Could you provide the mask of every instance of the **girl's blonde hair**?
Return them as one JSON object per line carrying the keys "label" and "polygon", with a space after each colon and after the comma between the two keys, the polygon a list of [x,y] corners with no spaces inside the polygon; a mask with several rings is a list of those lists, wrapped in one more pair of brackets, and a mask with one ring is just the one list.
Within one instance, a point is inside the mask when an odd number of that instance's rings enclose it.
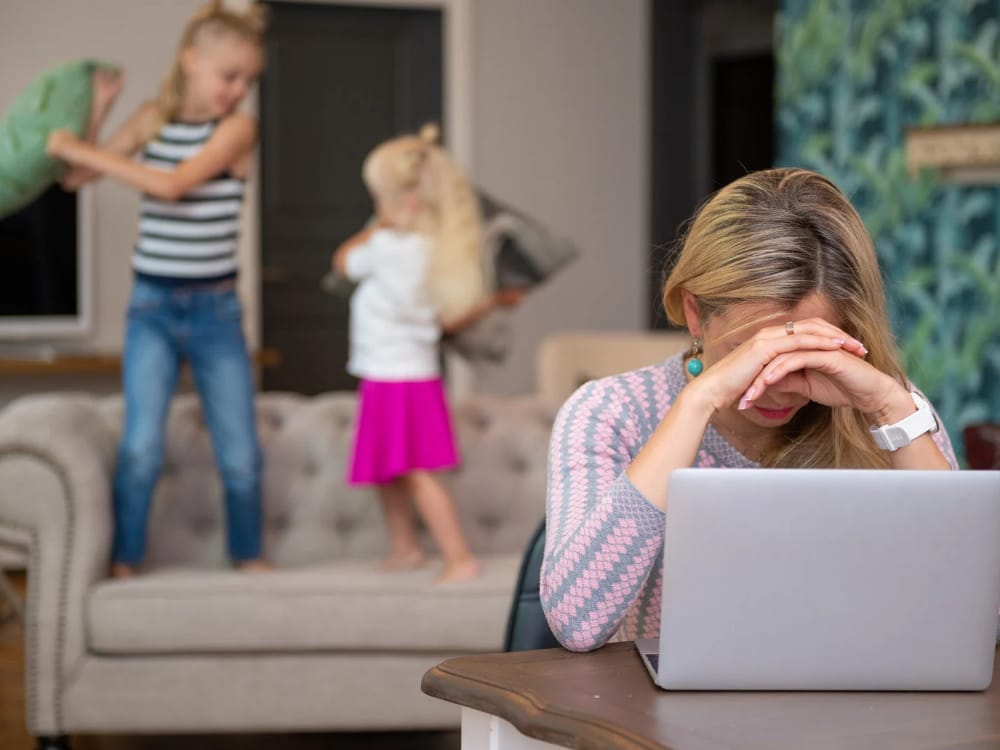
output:
{"label": "girl's blonde hair", "polygon": [[254,3],[244,12],[237,12],[226,8],[223,0],[214,0],[199,9],[189,20],[180,38],[175,56],[167,75],[161,86],[157,101],[157,106],[161,120],[167,123],[176,116],[182,104],[184,94],[185,78],[182,66],[182,55],[185,50],[194,46],[209,37],[232,35],[262,47],[264,40],[266,10],[262,4]]}
{"label": "girl's blonde hair", "polygon": [[[906,379],[898,360],[886,313],[884,289],[874,247],[861,219],[843,193],[827,179],[809,170],[786,168],[751,173],[726,186],[709,199],[694,216],[662,293],[668,318],[677,325],[685,324],[682,289],[694,295],[702,322],[733,306],[749,303],[791,309],[811,294],[819,293],[840,313],[842,329],[868,347],[867,362],[905,385]],[[785,428],[784,440],[764,457],[763,465],[786,467],[889,467],[888,455],[874,446],[865,416],[850,408],[829,408],[810,403]],[[748,320],[746,327],[761,322]]]}
{"label": "girl's blonde hair", "polygon": [[428,124],[415,136],[403,136],[382,143],[367,156],[362,169],[364,183],[372,195],[390,201],[410,194],[418,200],[418,228],[432,235],[434,248],[430,258],[427,282],[429,295],[440,319],[446,324],[460,319],[482,300],[489,285],[482,250],[482,223],[477,196],[453,159],[437,144],[438,128]]}

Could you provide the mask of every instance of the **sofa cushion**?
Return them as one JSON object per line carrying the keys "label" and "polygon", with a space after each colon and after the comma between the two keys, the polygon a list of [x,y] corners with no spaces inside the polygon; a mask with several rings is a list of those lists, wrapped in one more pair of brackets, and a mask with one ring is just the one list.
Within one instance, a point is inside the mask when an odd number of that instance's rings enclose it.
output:
{"label": "sofa cushion", "polygon": [[484,574],[471,581],[448,584],[432,583],[439,566],[432,564],[415,571],[386,573],[378,570],[376,560],[345,560],[327,565],[252,574],[229,571],[163,570],[125,580],[105,581],[92,588],[88,604],[88,635],[90,651],[110,655],[328,651],[484,652],[500,650],[519,562],[519,555],[483,557]]}

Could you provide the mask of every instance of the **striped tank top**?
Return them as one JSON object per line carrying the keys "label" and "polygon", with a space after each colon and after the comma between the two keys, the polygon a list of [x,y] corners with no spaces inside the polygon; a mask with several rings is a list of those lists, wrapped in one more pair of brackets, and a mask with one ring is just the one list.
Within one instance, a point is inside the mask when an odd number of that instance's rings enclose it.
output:
{"label": "striped tank top", "polygon": [[[144,193],[141,200],[139,236],[133,257],[133,268],[138,276],[155,281],[181,283],[212,281],[235,277],[237,270],[237,243],[240,211],[245,184],[227,171],[203,183],[174,202],[165,201]],[[195,124],[172,122],[163,126],[154,138],[145,145],[141,160],[146,166],[172,172],[179,163],[195,156],[214,132],[217,122]]]}

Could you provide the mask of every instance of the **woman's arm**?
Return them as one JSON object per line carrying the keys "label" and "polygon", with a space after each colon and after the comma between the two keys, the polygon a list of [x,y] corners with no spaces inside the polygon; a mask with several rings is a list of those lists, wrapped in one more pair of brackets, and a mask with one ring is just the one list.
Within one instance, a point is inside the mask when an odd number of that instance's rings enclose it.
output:
{"label": "woman's arm", "polygon": [[252,118],[242,113],[235,113],[222,121],[203,148],[193,157],[180,163],[174,171],[168,172],[145,166],[117,153],[109,152],[79,140],[66,131],[57,131],[50,136],[48,144],[49,154],[75,164],[118,179],[146,193],[167,201],[176,200],[203,183],[229,168],[251,149],[256,139],[256,124]]}
{"label": "woman's arm", "polygon": [[[574,651],[588,651],[602,646],[616,633],[643,592],[663,544],[664,514],[644,498],[624,473],[641,438],[621,384],[623,376],[614,376],[583,385],[561,408],[554,425],[549,449],[546,542],[540,582],[541,603],[552,632],[565,647]],[[652,391],[654,383],[637,384],[636,389]],[[653,376],[640,370],[630,376],[640,378]]]}
{"label": "woman's arm", "polygon": [[[758,398],[769,389],[803,394],[811,400],[832,407],[849,407],[864,413],[873,426],[894,424],[916,412],[916,405],[910,393],[912,386],[903,384],[877,369],[864,360],[841,351],[794,351],[775,356],[752,382],[753,397]],[[902,469],[946,470],[957,466],[945,437],[925,432],[908,445],[890,453],[891,468]],[[796,321],[796,332],[800,324]]]}

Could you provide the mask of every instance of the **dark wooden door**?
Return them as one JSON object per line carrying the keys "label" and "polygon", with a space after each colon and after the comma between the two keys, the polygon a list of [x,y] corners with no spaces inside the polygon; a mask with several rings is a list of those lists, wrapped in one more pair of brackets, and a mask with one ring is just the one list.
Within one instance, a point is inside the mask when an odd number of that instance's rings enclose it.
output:
{"label": "dark wooden door", "polygon": [[359,173],[365,155],[381,141],[404,132],[414,132],[426,121],[442,122],[442,19],[440,11],[348,6],[335,4],[270,2],[266,67],[260,89],[261,156],[261,306],[263,347],[280,352],[280,364],[263,370],[262,388],[311,394],[353,387],[354,381],[346,372],[349,300],[322,291],[319,283],[330,267],[330,255],[340,242],[361,228],[373,210]]}
{"label": "dark wooden door", "polygon": [[713,100],[712,109],[712,189],[718,189],[749,172],[773,167],[774,158],[774,60],[772,52],[742,56],[716,58],[712,63]]}

